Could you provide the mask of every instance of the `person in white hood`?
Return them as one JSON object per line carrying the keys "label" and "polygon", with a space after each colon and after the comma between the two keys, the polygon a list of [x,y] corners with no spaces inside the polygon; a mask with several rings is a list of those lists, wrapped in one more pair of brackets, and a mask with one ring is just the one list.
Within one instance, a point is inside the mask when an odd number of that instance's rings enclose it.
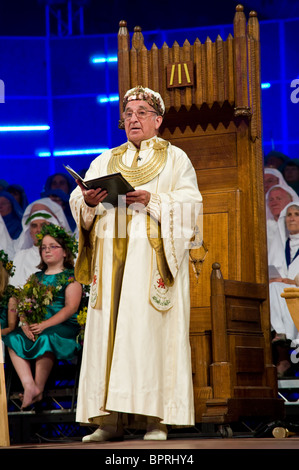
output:
{"label": "person in white hood", "polygon": [[288,203],[293,202],[299,202],[299,197],[295,191],[291,187],[284,183],[271,186],[266,195],[266,207],[267,215],[266,219],[267,229],[267,238],[268,250],[269,250],[273,239],[278,228],[278,220],[281,212]]}
{"label": "person in white hood", "polygon": [[22,221],[23,230],[19,238],[15,247],[16,251],[13,261],[16,268],[14,277],[11,280],[11,284],[16,287],[22,287],[26,282],[29,276],[37,271],[37,266],[40,262],[40,256],[37,241],[36,234],[39,233],[42,227],[46,223],[50,223],[61,226],[67,231],[70,232],[70,228],[62,209],[56,202],[54,202],[49,198],[42,198],[31,203],[26,209],[23,216]]}
{"label": "person in white hood", "polygon": [[[281,294],[288,285],[299,286],[299,202],[295,203],[291,202],[282,210],[278,222],[278,228],[269,250],[268,259],[268,263],[276,268],[278,274],[270,280],[269,292],[270,296],[270,315],[271,327],[274,333],[273,344],[285,344],[289,339],[289,342],[298,339],[299,335],[288,309],[285,299],[281,297]],[[282,356],[281,350],[277,362],[277,366],[278,378],[286,374],[291,365],[286,355]],[[283,352],[287,353],[287,349]]]}

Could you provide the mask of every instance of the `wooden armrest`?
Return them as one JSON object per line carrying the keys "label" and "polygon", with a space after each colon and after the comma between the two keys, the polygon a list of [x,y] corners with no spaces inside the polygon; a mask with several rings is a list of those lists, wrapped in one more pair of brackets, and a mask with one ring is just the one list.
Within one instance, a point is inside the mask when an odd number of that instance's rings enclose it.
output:
{"label": "wooden armrest", "polygon": [[285,288],[283,293],[281,293],[281,297],[288,299],[289,298],[299,298],[299,288],[291,287],[293,288]]}

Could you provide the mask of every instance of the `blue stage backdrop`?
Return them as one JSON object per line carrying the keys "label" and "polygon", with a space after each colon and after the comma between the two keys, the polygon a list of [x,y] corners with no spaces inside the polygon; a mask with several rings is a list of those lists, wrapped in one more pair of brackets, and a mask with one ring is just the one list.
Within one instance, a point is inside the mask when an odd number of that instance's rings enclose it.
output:
{"label": "blue stage backdrop", "polygon": [[[87,168],[93,158],[107,148],[119,145],[125,138],[124,132],[118,129],[119,111],[117,61],[117,40],[118,24],[114,35],[92,35],[31,37],[0,37],[0,150],[1,168],[0,177],[11,183],[22,184],[30,201],[38,198],[48,175],[63,170],[62,164],[70,164],[76,170]],[[265,154],[274,148],[285,153],[291,158],[299,158],[299,138],[298,134],[299,108],[299,55],[297,49],[297,38],[299,27],[298,19],[260,22],[261,38],[263,135],[263,146]],[[204,42],[208,35],[213,42],[218,34],[225,40],[229,33],[233,33],[232,24],[201,28],[143,32],[148,49],[154,43],[160,48],[165,41],[170,47],[176,39],[181,46],[186,38],[192,44],[197,37]]]}

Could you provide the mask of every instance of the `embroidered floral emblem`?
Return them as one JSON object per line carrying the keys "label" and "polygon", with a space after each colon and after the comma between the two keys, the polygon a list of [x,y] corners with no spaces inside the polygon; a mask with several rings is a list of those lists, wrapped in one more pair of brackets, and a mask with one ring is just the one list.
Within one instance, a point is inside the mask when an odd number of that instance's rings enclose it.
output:
{"label": "embroidered floral emblem", "polygon": [[165,289],[166,287],[164,282],[162,278],[161,277],[157,280],[158,288],[162,288]]}
{"label": "embroidered floral emblem", "polygon": [[171,295],[171,291],[169,287],[165,284],[157,268],[153,274],[150,296],[151,302],[154,307],[160,311],[165,311],[169,310],[172,306]]}

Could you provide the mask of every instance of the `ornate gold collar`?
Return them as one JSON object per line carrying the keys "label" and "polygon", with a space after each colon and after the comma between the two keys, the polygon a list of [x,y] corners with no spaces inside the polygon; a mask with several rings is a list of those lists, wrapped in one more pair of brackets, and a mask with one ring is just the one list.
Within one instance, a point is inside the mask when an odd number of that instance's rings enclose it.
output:
{"label": "ornate gold collar", "polygon": [[164,140],[160,141],[156,141],[153,145],[154,153],[148,162],[141,166],[136,168],[131,168],[123,163],[122,158],[128,147],[128,142],[112,150],[112,154],[108,164],[108,174],[120,172],[127,181],[134,187],[145,184],[155,178],[163,169],[166,163],[167,157],[167,148],[170,142]]}

